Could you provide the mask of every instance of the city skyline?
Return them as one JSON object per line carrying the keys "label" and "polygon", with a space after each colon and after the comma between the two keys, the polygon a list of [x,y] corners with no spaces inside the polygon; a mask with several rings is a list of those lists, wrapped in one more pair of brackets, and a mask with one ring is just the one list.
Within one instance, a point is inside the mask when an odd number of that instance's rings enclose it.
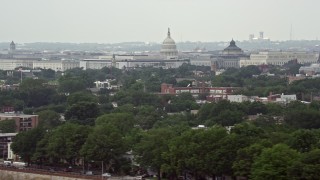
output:
{"label": "city skyline", "polygon": [[139,42],[154,42],[161,43],[166,36],[167,28],[171,28],[172,37],[176,42],[187,41],[200,41],[205,42],[228,41],[232,38],[239,41],[248,40],[249,34],[254,34],[258,37],[260,31],[264,31],[265,36],[273,40],[285,41],[290,39],[290,33],[293,40],[316,40],[320,34],[320,25],[311,21],[320,14],[317,8],[320,3],[309,0],[284,0],[280,1],[272,0],[261,0],[258,5],[255,0],[244,0],[240,1],[234,0],[227,1],[203,0],[112,0],[105,1],[101,0],[70,0],[66,1],[58,0],[50,0],[46,1],[36,0],[23,1],[15,0],[5,0],[0,3],[2,7],[1,16],[5,17],[0,20],[2,27],[0,37],[0,42],[7,42],[12,40],[23,43],[34,42],[108,43],[141,41]]}

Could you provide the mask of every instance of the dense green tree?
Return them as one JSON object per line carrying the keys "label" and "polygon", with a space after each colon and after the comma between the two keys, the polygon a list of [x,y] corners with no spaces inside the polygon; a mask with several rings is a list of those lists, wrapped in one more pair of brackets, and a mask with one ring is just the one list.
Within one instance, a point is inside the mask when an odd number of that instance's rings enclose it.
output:
{"label": "dense green tree", "polygon": [[48,143],[46,148],[46,152],[48,156],[49,157],[56,158],[60,159],[65,160],[70,164],[74,164],[76,160],[78,160],[81,158],[79,149],[81,149],[82,145],[85,143],[88,136],[91,130],[91,128],[87,126],[84,126],[70,123],[66,123],[53,130],[50,137],[49,136]]}
{"label": "dense green tree", "polygon": [[31,79],[27,78],[21,83],[20,90],[21,95],[20,96],[28,107],[37,107],[50,104],[54,95],[56,94],[56,91],[52,88],[46,86],[46,81],[41,79]]}
{"label": "dense green tree", "polygon": [[30,164],[32,156],[36,151],[36,146],[38,142],[42,139],[45,133],[46,132],[42,129],[40,128],[36,128],[28,131],[18,133],[13,140],[11,147],[14,153],[20,156],[22,160]]}
{"label": "dense green tree", "polygon": [[168,146],[169,141],[175,136],[175,132],[168,128],[161,128],[157,129],[152,129],[142,134],[142,136],[141,141],[134,146],[134,152],[136,156],[137,160],[137,161],[140,165],[141,166],[147,168],[149,167],[156,171],[158,175],[157,174],[158,179],[161,179],[161,168],[165,161],[162,157],[164,153],[168,152],[169,147]]}
{"label": "dense green tree", "polygon": [[134,127],[134,126],[136,123],[132,114],[126,113],[114,113],[110,114],[106,114],[101,116],[97,118],[95,122],[96,126],[105,125],[109,125],[117,128],[121,134],[125,135],[125,134],[130,132]]}
{"label": "dense green tree", "polygon": [[93,125],[94,123],[94,119],[99,116],[99,109],[97,104],[96,103],[88,102],[80,102],[78,103],[73,105],[69,107],[65,113],[65,118],[68,120],[70,120],[77,123],[89,125]]}
{"label": "dense green tree", "polygon": [[77,103],[80,102],[88,102],[97,103],[98,101],[97,97],[88,92],[77,92],[70,94],[67,98],[68,105],[72,105]]}
{"label": "dense green tree", "polygon": [[40,78],[50,80],[54,80],[56,77],[56,72],[54,70],[50,69],[41,69],[40,72],[33,72],[34,75]]}
{"label": "dense green tree", "polygon": [[60,114],[57,113],[57,112],[50,110],[44,110],[36,113],[39,115],[39,127],[41,127],[45,129],[51,129],[61,124],[61,119]]}
{"label": "dense green tree", "polygon": [[218,124],[224,126],[232,126],[238,123],[241,123],[244,119],[244,115],[241,111],[237,111],[226,110],[222,111],[217,116],[212,118],[205,122],[209,126],[215,125],[213,124]]}
{"label": "dense green tree", "polygon": [[44,163],[45,162],[49,164],[49,163],[51,164],[54,160],[54,162],[58,162],[60,159],[58,158],[52,159],[52,156],[50,159],[47,149],[47,147],[49,143],[49,139],[51,136],[51,131],[46,131],[46,132],[41,140],[38,141],[36,145],[36,149],[31,158],[31,160],[37,164],[38,165],[42,166]]}
{"label": "dense green tree", "polygon": [[190,80],[184,80],[177,83],[178,88],[179,87],[191,87],[192,85],[192,81]]}
{"label": "dense green tree", "polygon": [[263,128],[265,130],[267,130],[269,128],[273,129],[279,122],[277,121],[277,117],[275,117],[267,115],[260,115],[257,119],[256,118],[254,122],[253,120],[253,123],[255,126]]}
{"label": "dense green tree", "polygon": [[156,122],[155,123],[153,127],[154,128],[162,128],[175,127],[179,127],[183,128],[186,127],[190,128],[188,120],[190,119],[187,115],[181,114],[177,114],[175,115],[165,116],[161,117],[161,119]]}
{"label": "dense green tree", "polygon": [[137,108],[137,112],[138,111],[134,118],[135,118],[135,122],[143,129],[148,129],[152,128],[155,123],[160,120],[165,116],[165,113],[161,110],[152,106],[148,105],[150,106],[141,106]]}
{"label": "dense green tree", "polygon": [[277,116],[282,115],[284,111],[284,107],[279,104],[275,103],[268,103],[265,105],[267,110],[267,114]]}
{"label": "dense green tree", "polygon": [[305,128],[307,129],[320,128],[320,113],[318,110],[310,109],[304,108],[306,109],[292,109],[288,108],[287,107],[288,111],[285,115],[284,119],[285,123],[296,128]]}
{"label": "dense green tree", "polygon": [[236,134],[238,139],[241,140],[244,145],[248,145],[254,143],[261,140],[261,139],[266,137],[265,132],[262,128],[258,127],[256,127],[253,123],[247,122],[243,122],[245,123],[238,124],[234,126],[231,130],[231,133]]}
{"label": "dense green tree", "polygon": [[34,89],[42,88],[44,87],[44,83],[45,83],[47,82],[43,79],[36,79],[26,78],[28,79],[24,79],[19,87],[21,91],[30,91]]}
{"label": "dense green tree", "polygon": [[302,177],[307,180],[309,180],[320,179],[320,171],[319,173],[320,165],[320,149],[315,149],[302,155],[302,157],[301,161],[303,166],[302,173]]}
{"label": "dense green tree", "polygon": [[292,149],[289,148],[289,146],[282,144],[278,144],[276,145],[275,145],[271,148],[267,148],[263,150],[260,156],[258,156],[254,163],[252,167],[251,176],[252,179],[260,180],[271,179],[277,179],[282,180],[280,179],[286,180],[291,178],[287,176],[290,169],[296,161],[298,161],[300,157],[300,154],[296,151]]}
{"label": "dense green tree", "polygon": [[16,132],[16,125],[15,120],[11,119],[7,119],[9,120],[1,120],[0,123],[0,133],[12,133]]}
{"label": "dense green tree", "polygon": [[312,150],[313,147],[316,147],[319,141],[319,136],[318,138],[314,131],[301,129],[292,133],[290,137],[289,144],[293,149],[295,149],[300,152],[307,152],[311,150]]}
{"label": "dense green tree", "polygon": [[251,168],[254,161],[260,154],[265,147],[259,143],[256,143],[244,148],[242,148],[237,151],[237,155],[235,159],[234,160],[232,168],[234,171],[234,175],[247,178],[250,176],[251,172]]}
{"label": "dense green tree", "polygon": [[81,149],[81,154],[85,159],[86,162],[93,161],[99,161],[99,162],[103,161],[108,172],[110,172],[113,167],[121,161],[123,154],[129,150],[123,137],[119,129],[112,125],[108,124],[102,124],[98,126],[95,126],[93,132],[89,134],[89,136],[87,140]]}
{"label": "dense green tree", "polygon": [[64,79],[64,78],[59,80],[59,85],[58,89],[60,92],[67,93],[71,93],[79,91],[81,91],[85,90],[86,86],[85,81],[79,78],[69,79]]}
{"label": "dense green tree", "polygon": [[267,112],[267,110],[266,105],[261,102],[255,101],[251,103],[250,103],[248,107],[249,111],[248,110],[248,115],[266,114]]}
{"label": "dense green tree", "polygon": [[175,97],[170,97],[169,102],[171,103],[169,103],[165,106],[165,110],[168,112],[173,112],[188,111],[192,110],[199,109],[199,104],[198,106],[195,102],[195,100],[191,93],[182,93]]}

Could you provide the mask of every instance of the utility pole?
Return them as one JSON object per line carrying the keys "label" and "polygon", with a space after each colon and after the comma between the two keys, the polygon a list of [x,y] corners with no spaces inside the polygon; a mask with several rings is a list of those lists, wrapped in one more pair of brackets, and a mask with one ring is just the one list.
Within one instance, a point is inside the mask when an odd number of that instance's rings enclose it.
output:
{"label": "utility pole", "polygon": [[19,68],[20,74],[20,83],[22,83],[22,68]]}
{"label": "utility pole", "polygon": [[103,160],[101,161],[102,165],[102,170],[101,171],[102,175],[101,173],[101,179],[103,180],[103,175],[104,169],[103,171],[104,165],[103,167],[104,163],[103,165]]}

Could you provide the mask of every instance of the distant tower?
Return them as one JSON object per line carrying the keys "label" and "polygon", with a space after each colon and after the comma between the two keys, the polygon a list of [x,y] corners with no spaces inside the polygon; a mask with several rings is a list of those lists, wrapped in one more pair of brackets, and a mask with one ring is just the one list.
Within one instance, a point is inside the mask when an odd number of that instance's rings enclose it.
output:
{"label": "distant tower", "polygon": [[16,46],[14,42],[12,41],[10,44],[10,51],[12,52],[16,50]]}
{"label": "distant tower", "polygon": [[255,34],[249,34],[249,41],[253,41],[254,35]]}
{"label": "distant tower", "polygon": [[16,49],[16,46],[14,42],[12,41],[10,44],[10,49],[8,55],[9,53],[9,58],[13,58],[13,55]]}
{"label": "distant tower", "polygon": [[260,31],[262,32],[259,32],[260,36],[259,38],[262,39],[264,38],[264,32]]}
{"label": "distant tower", "polygon": [[116,58],[115,54],[113,54],[112,59],[112,67],[116,67]]}

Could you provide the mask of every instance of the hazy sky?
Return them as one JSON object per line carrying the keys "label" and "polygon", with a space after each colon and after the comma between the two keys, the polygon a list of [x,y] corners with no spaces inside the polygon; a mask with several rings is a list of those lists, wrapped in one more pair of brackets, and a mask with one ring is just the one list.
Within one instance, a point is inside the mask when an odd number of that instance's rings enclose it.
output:
{"label": "hazy sky", "polygon": [[320,0],[315,0],[0,0],[0,42],[13,40],[17,42],[94,42],[107,43],[137,41],[152,42],[162,42],[166,35],[167,28],[170,27],[172,36],[175,41],[228,41],[232,38],[239,40],[247,40],[250,33],[258,36],[259,31],[265,31],[265,36],[275,40],[288,40],[290,36],[290,27],[292,23],[293,39],[313,39],[320,38],[320,24],[318,19],[320,15]]}

